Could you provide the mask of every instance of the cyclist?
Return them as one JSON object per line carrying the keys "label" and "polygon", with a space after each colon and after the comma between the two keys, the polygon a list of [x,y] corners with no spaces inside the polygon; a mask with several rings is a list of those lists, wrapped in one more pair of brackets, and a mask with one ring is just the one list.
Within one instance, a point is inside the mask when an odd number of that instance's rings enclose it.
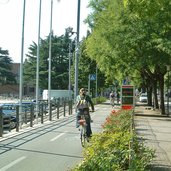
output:
{"label": "cyclist", "polygon": [[110,93],[110,103],[114,108],[115,95],[113,91]]}
{"label": "cyclist", "polygon": [[91,119],[89,111],[89,103],[91,106],[92,111],[94,111],[94,106],[92,101],[90,97],[91,96],[86,95],[86,90],[83,88],[81,88],[79,94],[76,99],[76,125],[77,129],[79,126],[79,122],[77,122],[81,119],[81,115],[84,114],[82,113],[86,111],[87,115],[86,120],[87,125],[86,129],[87,129],[86,131],[87,137],[91,137],[92,133],[91,126]]}

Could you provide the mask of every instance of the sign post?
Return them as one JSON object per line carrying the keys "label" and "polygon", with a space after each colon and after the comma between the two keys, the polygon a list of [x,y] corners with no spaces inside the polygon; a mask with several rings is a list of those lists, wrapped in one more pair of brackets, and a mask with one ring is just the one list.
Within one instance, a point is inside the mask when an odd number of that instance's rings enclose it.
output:
{"label": "sign post", "polygon": [[90,83],[91,81],[95,81],[96,79],[96,74],[89,74],[88,87],[88,93],[90,96]]}
{"label": "sign post", "polygon": [[122,85],[121,90],[121,108],[124,109],[128,110],[129,109],[134,109],[135,105],[135,93],[134,86],[130,85]]}

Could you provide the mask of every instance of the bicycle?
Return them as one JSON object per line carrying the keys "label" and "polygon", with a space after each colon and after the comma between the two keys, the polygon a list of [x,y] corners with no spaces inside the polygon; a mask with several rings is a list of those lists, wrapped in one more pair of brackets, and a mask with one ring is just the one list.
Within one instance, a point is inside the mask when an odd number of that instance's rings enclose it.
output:
{"label": "bicycle", "polygon": [[110,103],[113,108],[115,104],[115,98],[110,98]]}
{"label": "bicycle", "polygon": [[87,116],[88,118],[87,112],[89,111],[83,110],[83,114],[82,112],[81,117],[79,121],[78,121],[80,125],[80,130],[79,128],[80,132],[80,138],[82,147],[86,147],[87,143],[89,142],[86,132],[87,128],[87,124],[86,120],[88,119]]}

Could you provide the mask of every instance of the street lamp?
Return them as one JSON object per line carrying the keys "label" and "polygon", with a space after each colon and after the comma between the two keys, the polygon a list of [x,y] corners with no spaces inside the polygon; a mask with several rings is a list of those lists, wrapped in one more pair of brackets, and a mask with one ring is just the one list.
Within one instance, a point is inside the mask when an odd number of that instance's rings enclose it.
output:
{"label": "street lamp", "polygon": [[39,5],[39,17],[38,32],[38,38],[37,53],[37,59],[36,74],[36,121],[38,124],[38,107],[39,93],[39,66],[40,52],[40,32],[41,18],[41,6],[42,0],[40,0]]}
{"label": "street lamp", "polygon": [[75,58],[75,79],[74,94],[74,98],[75,100],[78,94],[78,64],[79,50],[79,38],[80,24],[80,0],[78,0],[78,4],[77,17],[77,32],[76,43]]}
{"label": "street lamp", "polygon": [[[72,42],[70,39],[69,48],[69,74],[68,72],[69,76],[69,83],[68,87],[69,93],[69,100],[71,100],[71,65],[72,51],[71,53],[72,47]],[[68,32],[68,36],[70,37],[74,34],[77,34],[77,32],[73,32],[72,30],[74,29],[70,28],[66,31]]]}
{"label": "street lamp", "polygon": [[68,87],[69,93],[69,100],[71,100],[71,65],[72,51],[71,53],[72,46],[72,42],[70,42],[69,45],[69,74],[68,72],[69,76],[69,83]]}
{"label": "street lamp", "polygon": [[48,75],[49,73],[48,78],[48,102],[49,112],[49,116],[50,118],[49,119],[51,120],[51,106],[50,108],[51,101],[51,44],[52,30],[52,21],[53,7],[53,0],[51,0],[51,13],[50,22],[50,26],[49,41],[49,68]]}
{"label": "street lamp", "polygon": [[[25,17],[25,12],[26,0],[24,0],[23,7],[23,14],[22,29],[22,35],[21,50],[21,56],[20,71],[20,78],[19,93],[19,107],[20,105],[19,109],[21,114],[22,110],[22,106],[23,90],[23,64],[24,48],[24,33]],[[19,123],[21,123],[20,120],[21,122],[21,115],[19,115]],[[21,124],[20,125],[21,128]]]}
{"label": "street lamp", "polygon": [[169,117],[169,95],[170,97],[169,89],[169,84],[170,80],[169,76],[170,78],[169,73],[170,69],[170,65],[166,65],[167,68],[168,78],[167,93],[167,114]]}

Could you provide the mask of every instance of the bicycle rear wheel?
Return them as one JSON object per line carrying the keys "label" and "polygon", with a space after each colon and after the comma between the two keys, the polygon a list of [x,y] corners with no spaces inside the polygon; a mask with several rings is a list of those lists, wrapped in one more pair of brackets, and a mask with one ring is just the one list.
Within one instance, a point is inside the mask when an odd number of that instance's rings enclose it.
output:
{"label": "bicycle rear wheel", "polygon": [[87,142],[86,131],[86,127],[84,126],[83,125],[81,131],[80,129],[81,133],[80,132],[81,137],[80,135],[81,143],[82,147],[86,147]]}

